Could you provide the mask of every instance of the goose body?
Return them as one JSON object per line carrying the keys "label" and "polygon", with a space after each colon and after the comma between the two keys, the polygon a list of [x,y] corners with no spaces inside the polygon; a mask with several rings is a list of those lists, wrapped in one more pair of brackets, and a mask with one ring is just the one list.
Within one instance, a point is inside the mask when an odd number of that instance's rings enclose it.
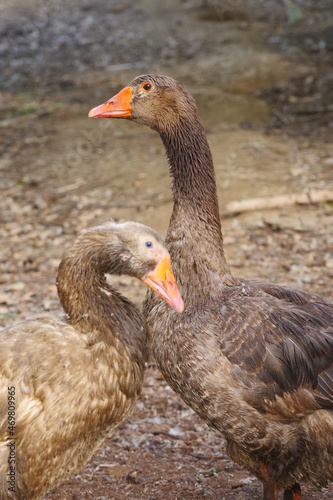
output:
{"label": "goose body", "polygon": [[226,437],[230,456],[255,474],[264,484],[264,499],[276,500],[278,487],[284,489],[284,499],[301,499],[299,482],[307,482],[321,488],[333,479],[333,304],[321,297],[304,291],[254,280],[243,280],[233,276],[225,258],[212,156],[194,100],[182,84],[168,77],[159,75],[143,75],[133,80],[129,86],[105,103],[91,110],[89,117],[126,118],[147,125],[160,134],[170,166],[174,204],[166,240],[185,305],[184,313],[177,315],[157,297],[149,293],[144,308],[149,330],[149,345],[165,380],[200,417]]}
{"label": "goose body", "polygon": [[44,314],[10,327],[1,332],[0,341],[0,498],[13,498],[21,500],[38,500],[51,488],[80,469],[89,459],[98,446],[132,410],[141,391],[145,362],[147,358],[147,332],[145,319],[135,306],[107,283],[104,273],[125,274],[139,278],[151,286],[178,310],[182,310],[182,302],[170,266],[169,255],[160,236],[142,224],[110,222],[82,232],[63,256],[58,273],[58,293],[66,314],[66,321]]}

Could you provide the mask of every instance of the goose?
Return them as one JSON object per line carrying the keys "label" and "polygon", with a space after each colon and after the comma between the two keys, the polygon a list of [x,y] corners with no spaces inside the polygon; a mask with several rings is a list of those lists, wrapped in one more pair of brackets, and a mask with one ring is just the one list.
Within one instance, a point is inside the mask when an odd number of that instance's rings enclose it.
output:
{"label": "goose", "polygon": [[161,237],[152,229],[135,222],[117,223],[112,221],[81,232],[73,244],[64,252],[59,268],[57,280],[58,294],[66,315],[64,321],[45,313],[4,329],[0,335],[0,498],[14,498],[18,500],[38,500],[50,489],[82,468],[103,441],[132,411],[141,391],[147,352],[147,331],[145,319],[137,307],[106,282],[105,272],[116,275],[125,274],[142,280],[178,312],[183,311],[183,303],[171,269],[169,254]]}
{"label": "goose", "polygon": [[333,478],[333,304],[320,296],[291,287],[234,277],[225,258],[214,169],[212,156],[195,101],[186,88],[179,82],[167,76],[149,74],[138,77],[112,98],[91,110],[89,118],[124,118],[147,126],[159,133],[164,146],[170,169],[174,204],[166,239],[167,246],[174,264],[173,268],[185,305],[184,313],[176,314],[157,297],[149,293],[144,308],[148,326],[149,346],[159,368],[170,387],[212,428],[222,433],[226,439],[228,455],[237,463],[245,467],[262,481],[265,500],[277,500],[280,487],[284,490],[284,499],[301,500],[301,481],[322,488]]}

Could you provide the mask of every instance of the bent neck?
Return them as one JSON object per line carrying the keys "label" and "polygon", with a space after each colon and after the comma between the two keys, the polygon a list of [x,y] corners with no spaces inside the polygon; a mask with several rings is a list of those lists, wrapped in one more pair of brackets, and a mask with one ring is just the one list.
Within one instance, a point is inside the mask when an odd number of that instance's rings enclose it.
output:
{"label": "bent neck", "polygon": [[119,342],[126,345],[131,353],[136,358],[141,356],[144,350],[145,336],[145,326],[143,317],[137,308],[127,299],[109,285],[106,280],[104,270],[99,267],[96,255],[89,254],[84,247],[81,253],[74,254],[69,251],[65,253],[58,270],[57,284],[59,298],[68,318],[68,322],[78,331],[90,334],[92,344],[102,341],[119,349]]}
{"label": "bent neck", "polygon": [[[197,276],[196,285],[211,287],[211,281],[217,277],[220,283],[234,282],[224,254],[223,241],[215,177],[212,157],[203,126],[198,116],[194,115],[192,119],[179,119],[178,123],[161,134],[162,139],[169,162],[173,183],[172,187],[174,202],[174,206],[166,239],[174,265],[177,277]],[[181,254],[185,258],[179,258]]]}

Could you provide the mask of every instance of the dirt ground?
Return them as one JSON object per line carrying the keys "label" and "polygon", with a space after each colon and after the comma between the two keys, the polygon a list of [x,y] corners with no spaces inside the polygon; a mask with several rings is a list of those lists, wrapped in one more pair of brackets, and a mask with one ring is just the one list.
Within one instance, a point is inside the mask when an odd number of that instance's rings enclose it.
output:
{"label": "dirt ground", "polygon": [[[42,310],[61,315],[54,279],[63,250],[81,229],[109,219],[141,221],[165,234],[172,206],[168,169],[160,138],[149,129],[123,121],[87,120],[88,111],[114,94],[138,74],[155,72],[167,74],[184,82],[196,98],[214,156],[227,258],[236,276],[259,278],[305,288],[333,300],[333,199],[316,204],[281,206],[275,209],[229,214],[227,205],[231,201],[288,194],[296,194],[333,189],[333,70],[333,4],[329,1],[194,0],[159,2],[52,0],[4,1],[0,2],[0,270],[0,326],[8,325]],[[146,373],[143,394],[131,419],[127,419],[104,443],[82,471],[48,494],[46,500],[95,499],[260,499],[263,491],[259,482],[227,458],[224,438],[213,432],[170,390],[153,364]],[[114,280],[118,288],[139,306],[146,288],[129,278]],[[304,486],[304,499],[333,499],[333,485],[322,493]]]}

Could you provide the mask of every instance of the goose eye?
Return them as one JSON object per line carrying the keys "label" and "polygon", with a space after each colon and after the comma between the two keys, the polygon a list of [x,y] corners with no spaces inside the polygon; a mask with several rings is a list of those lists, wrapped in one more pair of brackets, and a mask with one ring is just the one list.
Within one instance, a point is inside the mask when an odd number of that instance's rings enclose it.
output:
{"label": "goose eye", "polygon": [[149,248],[153,248],[153,243],[150,241],[146,241],[145,244],[146,247]]}
{"label": "goose eye", "polygon": [[152,87],[152,86],[151,84],[147,82],[148,83],[143,84],[142,88],[146,91],[150,91]]}

